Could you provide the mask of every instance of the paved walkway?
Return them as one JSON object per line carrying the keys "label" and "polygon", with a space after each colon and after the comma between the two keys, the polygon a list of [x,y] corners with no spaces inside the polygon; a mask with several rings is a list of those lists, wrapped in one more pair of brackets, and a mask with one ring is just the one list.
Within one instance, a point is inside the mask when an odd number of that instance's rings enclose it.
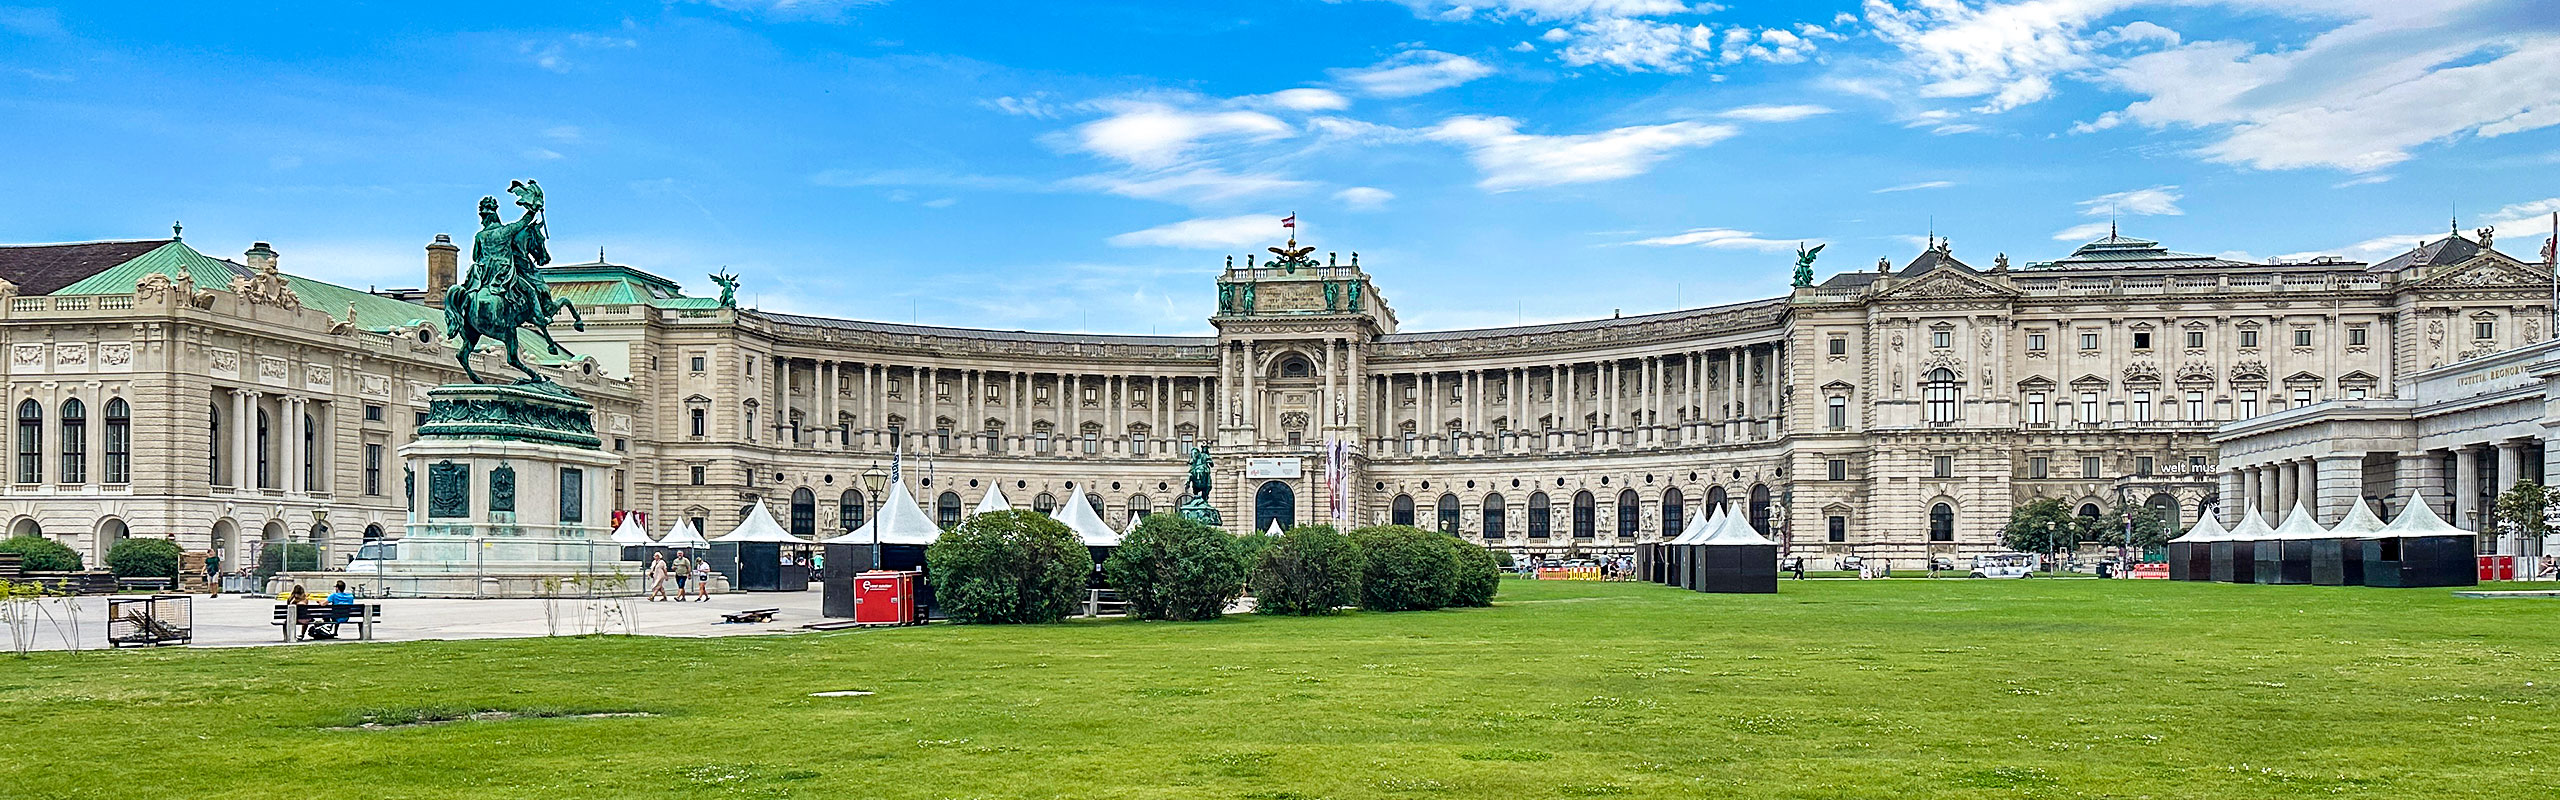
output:
{"label": "paved walkway", "polygon": [[[593,632],[593,624],[578,621],[598,615],[585,600],[495,599],[394,599],[372,600],[382,606],[381,622],[375,628],[373,641],[399,641],[539,637],[553,634],[555,613],[559,636]],[[792,632],[809,623],[822,621],[820,591],[791,593],[732,593],[712,596],[709,602],[650,602],[636,597],[619,605],[629,610],[630,624],[609,630],[657,636],[706,637]],[[194,648],[284,645],[280,629],[271,623],[275,598],[267,596],[227,595],[217,597],[194,595]],[[106,597],[73,598],[77,606],[78,650],[106,649]],[[720,613],[762,608],[780,608],[770,624],[721,624]],[[64,640],[68,627],[40,622],[34,648],[49,650],[70,649]],[[301,643],[327,645],[357,643],[354,626],[342,626],[342,640]],[[60,606],[52,606],[56,620],[61,617]]]}

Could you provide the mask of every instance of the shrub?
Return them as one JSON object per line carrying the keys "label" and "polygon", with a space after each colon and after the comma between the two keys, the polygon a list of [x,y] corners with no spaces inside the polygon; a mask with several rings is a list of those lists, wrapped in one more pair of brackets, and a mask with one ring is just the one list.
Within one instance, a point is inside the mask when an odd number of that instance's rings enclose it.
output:
{"label": "shrub", "polygon": [[1453,551],[1443,541],[1447,536],[1404,525],[1382,525],[1353,530],[1352,539],[1361,551],[1364,563],[1360,591],[1362,609],[1376,611],[1433,610],[1448,606],[1457,589],[1457,569]]}
{"label": "shrub", "polygon": [[952,621],[964,623],[1044,623],[1060,621],[1079,607],[1094,562],[1079,538],[1062,523],[1036,512],[1021,509],[970,516],[927,548],[928,577],[938,606]]}
{"label": "shrub", "polygon": [[1106,581],[1119,592],[1131,615],[1144,619],[1189,621],[1220,618],[1227,603],[1241,595],[1247,570],[1243,555],[1245,544],[1236,537],[1197,521],[1165,513],[1146,516],[1114,551],[1103,567]]}
{"label": "shrub", "polygon": [[25,569],[36,571],[77,571],[82,569],[82,562],[78,553],[67,546],[39,535],[27,534],[0,541],[0,551],[22,554],[22,564]]}
{"label": "shrub", "polygon": [[1359,603],[1363,563],[1362,553],[1352,540],[1329,525],[1308,525],[1291,528],[1263,549],[1249,578],[1256,601],[1256,614],[1323,615]]}
{"label": "shrub", "polygon": [[1501,568],[1494,552],[1476,544],[1454,537],[1443,536],[1451,553],[1455,572],[1453,591],[1448,605],[1459,607],[1490,607],[1499,588]]}
{"label": "shrub", "polygon": [[112,545],[106,557],[107,566],[119,577],[175,577],[179,571],[181,550],[176,543],[167,539],[149,538],[126,538]]}
{"label": "shrub", "polygon": [[260,549],[259,562],[254,574],[262,580],[279,572],[317,571],[319,567],[319,547],[306,543],[283,543],[271,542]]}

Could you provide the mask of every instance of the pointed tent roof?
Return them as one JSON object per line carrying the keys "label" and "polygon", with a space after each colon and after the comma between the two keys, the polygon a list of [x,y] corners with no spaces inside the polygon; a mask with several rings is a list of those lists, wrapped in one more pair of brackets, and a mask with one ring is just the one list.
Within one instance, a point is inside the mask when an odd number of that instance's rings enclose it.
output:
{"label": "pointed tent roof", "polygon": [[679,518],[666,535],[656,542],[658,546],[674,548],[690,548],[699,549],[708,548],[709,544],[694,527],[689,520]]}
{"label": "pointed tent roof", "polygon": [[1070,500],[1052,513],[1052,517],[1074,531],[1086,546],[1094,547],[1118,546],[1121,541],[1120,533],[1110,529],[1093,508],[1088,497],[1082,493],[1071,494]]}
{"label": "pointed tent roof", "polygon": [[2358,498],[2354,505],[2340,523],[2330,529],[2329,533],[2332,538],[2371,538],[2385,528],[2385,523],[2374,514],[2362,498]]}
{"label": "pointed tent roof", "polygon": [[2218,514],[2207,513],[2201,516],[2195,525],[2183,535],[2171,540],[2172,543],[2207,543],[2224,539],[2227,535],[2227,530],[2218,522]]}
{"label": "pointed tent roof", "polygon": [[971,515],[981,514],[999,511],[1011,510],[1012,506],[1001,490],[1000,486],[991,483],[988,491],[974,509]]}
{"label": "pointed tent roof", "polygon": [[2272,538],[2275,529],[2267,525],[2253,503],[2244,509],[2242,521],[2228,530],[2218,541],[2258,541]]}
{"label": "pointed tent roof", "polygon": [[1713,508],[1708,515],[1700,516],[1693,516],[1678,535],[1666,544],[1679,545],[1697,544],[1722,524],[1726,516],[1724,507],[1720,505]]}
{"label": "pointed tent roof", "polygon": [[645,529],[639,523],[639,514],[625,514],[621,521],[610,535],[609,540],[615,544],[629,546],[651,544],[651,540]]}
{"label": "pointed tent roof", "polygon": [[872,544],[876,532],[878,544],[913,545],[928,545],[940,538],[941,530],[925,514],[904,483],[893,483],[875,519],[856,530],[825,541],[836,544]]}
{"label": "pointed tent roof", "polygon": [[2269,538],[2291,540],[2308,540],[2329,538],[2329,532],[2317,522],[2312,513],[2301,503],[2297,501],[2281,525],[2274,529]]}
{"label": "pointed tent roof", "polygon": [[1129,535],[1135,533],[1142,518],[1136,515],[1132,515],[1128,523],[1121,532],[1123,540]]}
{"label": "pointed tent roof", "polygon": [[734,530],[713,541],[725,543],[765,542],[806,544],[807,540],[793,535],[783,528],[774,520],[765,501],[760,498]]}
{"label": "pointed tent roof", "polygon": [[1722,517],[1722,523],[1695,543],[1704,546],[1774,545],[1774,541],[1764,537],[1752,526],[1746,516],[1738,514],[1729,514]]}
{"label": "pointed tent roof", "polygon": [[2408,538],[2440,536],[2474,535],[2469,531],[2465,531],[2442,520],[2420,496],[2407,505],[2399,516],[2377,533],[2373,538]]}
{"label": "pointed tent roof", "polygon": [[1274,518],[1268,528],[1264,533],[1267,535],[1277,537],[1285,534],[1277,518]]}

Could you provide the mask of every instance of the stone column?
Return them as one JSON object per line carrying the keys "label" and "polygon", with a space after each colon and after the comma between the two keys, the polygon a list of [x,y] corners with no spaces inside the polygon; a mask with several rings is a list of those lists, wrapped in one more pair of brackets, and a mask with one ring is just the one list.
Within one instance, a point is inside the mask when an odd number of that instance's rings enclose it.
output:
{"label": "stone column", "polygon": [[2237,510],[2247,493],[2247,471],[2239,469],[2224,469],[2217,475],[2218,495],[2217,519],[2226,529],[2237,522]]}
{"label": "stone column", "polygon": [[232,391],[233,407],[233,464],[230,473],[231,485],[244,491],[255,487],[255,466],[252,453],[255,440],[255,407],[257,392],[236,389]]}
{"label": "stone column", "polygon": [[2525,472],[2523,459],[2524,443],[2517,440],[2505,440],[2495,444],[2498,459],[2494,495],[2502,495],[2521,481]]}
{"label": "stone column", "polygon": [[1248,443],[1258,443],[1260,439],[1261,424],[1258,392],[1258,348],[1256,342],[1248,341],[1243,344],[1242,387],[1243,392],[1241,414],[1245,424],[1253,429],[1253,434],[1248,438]]}
{"label": "stone column", "polygon": [[2316,489],[2318,501],[2314,509],[2317,518],[2324,526],[2338,524],[2363,494],[2363,459],[2361,453],[2320,457],[2316,461]]}
{"label": "stone column", "polygon": [[2281,525],[2280,521],[2296,502],[2300,496],[2299,470],[2290,461],[2277,463],[2271,467],[2275,472],[2277,490],[2274,507],[2265,509],[2271,525]]}
{"label": "stone column", "polygon": [[[2296,471],[2296,484],[2298,491],[2296,502],[2307,510],[2315,510],[2321,506],[2323,496],[2320,492],[2315,458],[2296,459],[2291,465]],[[2292,507],[2288,505],[2287,512],[2291,512]]]}
{"label": "stone column", "polygon": [[2458,527],[2476,531],[2480,518],[2477,499],[2481,490],[2481,479],[2478,460],[2478,444],[2455,448],[2456,474],[2453,503],[2454,515],[2449,521]]}
{"label": "stone column", "polygon": [[792,363],[790,359],[777,356],[772,362],[776,401],[773,406],[772,421],[777,432],[776,440],[781,443],[786,435],[790,436],[789,443],[796,445],[798,431],[791,428],[790,416],[792,411],[791,396],[791,381]]}
{"label": "stone column", "polygon": [[2396,512],[2414,502],[2429,502],[2440,517],[2449,516],[2444,503],[2448,493],[2444,491],[2441,470],[2441,458],[2431,451],[2397,453],[2394,478],[2393,500],[2398,504],[2387,517],[2396,516]]}

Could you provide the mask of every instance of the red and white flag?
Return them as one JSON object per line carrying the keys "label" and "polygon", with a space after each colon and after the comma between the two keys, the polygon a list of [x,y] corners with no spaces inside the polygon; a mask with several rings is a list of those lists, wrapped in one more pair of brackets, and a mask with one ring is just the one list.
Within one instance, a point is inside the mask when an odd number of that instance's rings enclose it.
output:
{"label": "red and white flag", "polygon": [[1297,226],[1295,214],[1294,213],[1284,218],[1281,222],[1282,227],[1294,229]]}

